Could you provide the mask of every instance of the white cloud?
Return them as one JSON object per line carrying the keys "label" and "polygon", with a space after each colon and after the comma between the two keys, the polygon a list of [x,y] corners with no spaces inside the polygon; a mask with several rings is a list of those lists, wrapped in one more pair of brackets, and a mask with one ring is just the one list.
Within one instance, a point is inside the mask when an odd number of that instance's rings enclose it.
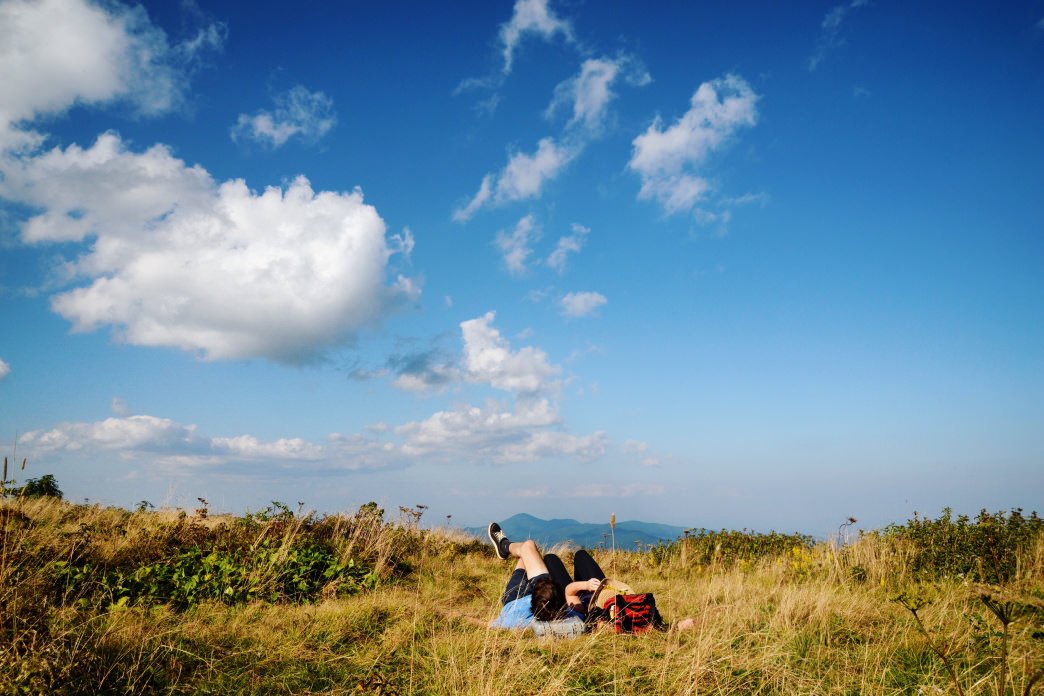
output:
{"label": "white cloud", "polygon": [[583,247],[590,229],[574,222],[572,226],[572,234],[559,239],[555,248],[547,258],[545,263],[561,275],[566,270],[569,253],[578,253]]}
{"label": "white cloud", "polygon": [[217,437],[210,440],[212,450],[247,459],[310,460],[320,460],[326,456],[325,448],[318,444],[308,442],[299,438],[284,438],[269,442],[263,442],[250,435],[243,435],[237,437],[227,438]]}
{"label": "white cloud", "polygon": [[518,276],[523,275],[527,270],[527,261],[532,251],[530,245],[540,237],[541,233],[539,226],[535,223],[533,215],[528,215],[519,220],[514,229],[510,232],[503,230],[497,233],[495,242],[502,255],[506,268],[511,275]]}
{"label": "white cloud", "polygon": [[491,311],[480,317],[460,323],[464,344],[464,360],[465,376],[469,381],[489,384],[495,388],[518,393],[529,394],[550,390],[557,386],[553,379],[562,371],[560,367],[550,364],[545,351],[528,346],[512,352],[509,342],[491,325],[496,313]]}
{"label": "white cloud", "polygon": [[691,98],[689,110],[671,126],[664,128],[659,118],[633,141],[633,154],[628,166],[642,177],[642,186],[638,197],[657,199],[668,214],[692,209],[709,188],[708,182],[692,170],[704,163],[709,153],[721,147],[738,129],[755,125],[757,118],[756,104],[758,97],[742,77],[730,74],[724,77],[701,84]]}
{"label": "white cloud", "polygon": [[89,284],[54,296],[51,307],[74,324],[74,330],[87,331],[106,325],[114,327],[122,340],[135,345],[170,346],[201,353],[207,359],[263,357],[278,361],[307,360],[381,318],[401,296],[415,296],[419,290],[403,277],[386,286],[387,259],[397,250],[408,251],[409,236],[390,247],[378,211],[363,202],[362,192],[315,192],[302,176],[283,189],[272,187],[257,195],[240,179],[217,185],[201,166],[187,166],[161,144],[138,154],[127,150],[117,135],[108,133],[87,150],[75,145],[1,165],[0,195],[44,210],[24,224],[23,241],[34,243],[92,240],[88,251],[67,265],[74,274]]}
{"label": "white cloud", "polygon": [[140,415],[89,422],[68,422],[22,434],[18,447],[35,460],[46,462],[60,458],[73,459],[88,465],[102,457],[115,457],[143,468],[159,468],[169,473],[188,468],[218,468],[236,464],[251,464],[255,466],[353,470],[372,469],[434,461],[514,463],[561,457],[588,460],[601,456],[607,449],[606,437],[601,431],[581,437],[563,431],[556,409],[546,399],[524,399],[512,411],[492,401],[483,408],[468,406],[437,412],[424,420],[409,422],[393,428],[379,423],[358,434],[333,433],[320,443],[292,437],[265,441],[249,434],[232,437],[207,437],[198,433],[196,425],[183,425],[170,419]]}
{"label": "white cloud", "polygon": [[549,0],[516,0],[511,19],[501,27],[500,38],[504,62],[503,73],[508,75],[512,70],[514,56],[520,42],[526,35],[535,35],[545,40],[549,40],[559,33],[569,41],[573,41],[572,28],[570,23],[557,17],[548,6]]}
{"label": "white cloud", "polygon": [[172,451],[197,451],[205,445],[197,436],[195,425],[184,426],[168,419],[144,415],[138,415],[122,418],[111,418],[92,423],[72,422],[59,424],[49,430],[37,430],[26,433],[19,438],[19,443],[38,453],[47,453],[59,451],[77,451],[134,450],[151,452]]}
{"label": "white cloud", "polygon": [[571,107],[572,115],[567,127],[580,125],[593,132],[597,132],[602,128],[607,112],[609,104],[615,95],[611,88],[618,77],[622,77],[630,84],[640,86],[647,84],[651,81],[651,77],[638,62],[628,56],[615,59],[604,58],[584,60],[578,75],[563,82],[556,86],[552,101],[547,110],[547,116],[552,116],[558,109]]}
{"label": "white cloud", "polygon": [[566,294],[560,301],[561,310],[563,315],[570,317],[584,317],[589,315],[599,308],[607,303],[607,298],[602,294],[595,292],[572,292]]}
{"label": "white cloud", "polygon": [[2,380],[10,374],[11,370],[10,366],[7,362],[0,358],[0,380]]}
{"label": "white cloud", "polygon": [[648,199],[652,198],[658,200],[666,213],[671,214],[691,210],[695,205],[710,189],[710,183],[702,177],[679,173],[645,179],[639,192],[639,199]]}
{"label": "white cloud", "polygon": [[547,136],[540,140],[534,153],[513,152],[500,174],[486,174],[481,181],[479,189],[467,203],[453,211],[453,219],[464,223],[483,207],[503,205],[510,202],[540,197],[545,182],[552,180],[574,159],[578,156],[590,141],[601,133],[610,102],[615,95],[611,89],[612,83],[621,77],[634,86],[647,84],[651,79],[637,61],[625,56],[615,59],[586,59],[576,76],[559,84],[555,89],[553,99],[546,112],[549,119],[561,107],[571,108],[572,115],[558,141]]}
{"label": "white cloud", "polygon": [[203,467],[215,468],[237,463],[277,466],[308,463],[322,467],[351,470],[389,466],[400,462],[396,455],[396,448],[366,436],[345,437],[334,433],[323,443],[310,442],[299,438],[285,438],[264,442],[249,434],[233,437],[207,437],[199,434],[195,425],[183,425],[169,419],[145,415],[136,415],[95,422],[65,422],[50,429],[27,432],[19,438],[19,446],[35,459],[45,461],[59,457],[74,458],[88,466],[100,457],[115,456],[144,468],[159,468],[168,473]]}
{"label": "white cloud", "polygon": [[468,406],[448,411],[440,411],[423,421],[408,423],[395,429],[403,439],[403,453],[413,456],[472,461],[492,461],[496,463],[516,463],[564,456],[587,460],[600,456],[606,450],[605,435],[599,432],[586,436],[577,436],[558,430],[559,418],[556,411],[547,400],[521,400],[513,412],[492,403],[483,408]]}
{"label": "white cloud", "polygon": [[183,425],[169,419],[143,415],[115,417],[96,422],[62,423],[50,429],[31,431],[18,440],[33,458],[46,461],[63,455],[86,464],[111,455],[144,468],[158,467],[167,472],[183,469],[218,468],[236,464],[303,469],[361,470],[428,462],[513,463],[560,459],[587,461],[604,455],[609,445],[604,432],[577,435],[567,432],[551,395],[558,390],[560,367],[551,364],[543,350],[528,346],[515,350],[492,324],[496,313],[492,312],[460,324],[464,352],[460,365],[442,358],[437,349],[397,356],[382,373],[396,372],[399,387],[425,389],[465,381],[506,391],[514,395],[513,407],[491,400],[482,407],[464,404],[437,411],[426,418],[392,426],[379,422],[355,434],[332,433],[322,443],[293,437],[266,441],[248,433],[227,438],[200,435],[195,425]]}
{"label": "white cloud", "polygon": [[453,216],[454,221],[465,222],[471,218],[480,209],[489,202],[493,192],[492,186],[494,175],[488,174],[483,178],[478,191],[472,199],[464,206],[454,211]]}
{"label": "white cloud", "polygon": [[274,147],[283,146],[290,138],[296,138],[306,143],[315,143],[334,127],[337,121],[332,99],[320,91],[311,92],[300,84],[285,92],[274,97],[275,107],[273,111],[260,110],[253,115],[240,114],[236,125],[232,128],[230,133],[233,140],[248,139]]}
{"label": "white cloud", "polygon": [[220,48],[225,33],[222,25],[209,26],[188,42],[171,46],[164,32],[151,24],[144,8],[109,3],[99,6],[84,0],[8,0],[0,4],[0,73],[3,77],[3,87],[0,91],[0,152],[30,149],[40,144],[45,136],[27,129],[24,124],[43,114],[59,113],[76,104],[124,100],[145,116],[160,113],[180,106],[184,101],[188,74],[203,50]]}
{"label": "white cloud", "polygon": [[488,205],[501,205],[509,202],[538,197],[545,182],[555,177],[579,152],[578,148],[558,145],[551,137],[545,137],[540,140],[536,151],[531,155],[519,152],[512,154],[505,168],[497,175],[487,174],[482,180],[479,191],[475,195],[465,206],[456,210],[453,215],[454,220],[462,222],[469,220],[481,208]]}
{"label": "white cloud", "polygon": [[846,16],[851,10],[868,5],[870,0],[852,0],[851,2],[833,7],[824,17],[821,23],[821,31],[815,53],[808,59],[808,70],[811,72],[815,70],[828,54],[845,43],[840,34],[842,24]]}

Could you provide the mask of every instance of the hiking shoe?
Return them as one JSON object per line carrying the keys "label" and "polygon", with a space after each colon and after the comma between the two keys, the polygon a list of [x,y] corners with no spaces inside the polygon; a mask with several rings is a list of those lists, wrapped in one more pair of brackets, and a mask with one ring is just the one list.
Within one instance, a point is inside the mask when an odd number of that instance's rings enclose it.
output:
{"label": "hiking shoe", "polygon": [[499,559],[506,560],[511,556],[508,550],[510,542],[499,526],[496,522],[491,522],[488,527],[488,536],[496,549],[496,553]]}

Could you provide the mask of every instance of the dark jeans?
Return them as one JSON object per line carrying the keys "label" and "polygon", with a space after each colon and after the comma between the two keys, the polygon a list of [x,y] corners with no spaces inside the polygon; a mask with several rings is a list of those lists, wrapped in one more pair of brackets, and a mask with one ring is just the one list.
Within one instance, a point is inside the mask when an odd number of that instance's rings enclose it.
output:
{"label": "dark jeans", "polygon": [[[594,578],[600,580],[605,578],[604,572],[586,550],[580,549],[574,555],[574,570],[573,577],[577,581],[582,581]],[[554,581],[564,592],[567,585],[574,581],[570,577],[563,563],[556,554],[545,554],[544,560]]]}
{"label": "dark jeans", "polygon": [[532,583],[539,579],[548,576],[547,572],[528,579],[525,569],[516,568],[510,577],[504,592],[502,593],[501,602],[502,606],[510,602],[532,594]]}

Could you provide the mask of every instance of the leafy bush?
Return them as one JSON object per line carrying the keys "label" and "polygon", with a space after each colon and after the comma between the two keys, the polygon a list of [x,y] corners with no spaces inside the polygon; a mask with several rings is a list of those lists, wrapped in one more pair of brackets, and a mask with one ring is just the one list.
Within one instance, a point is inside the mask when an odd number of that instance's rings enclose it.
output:
{"label": "leafy bush", "polygon": [[46,474],[37,479],[28,479],[23,487],[13,490],[15,495],[19,495],[23,497],[43,497],[48,496],[60,499],[64,496],[57,484],[55,477],[51,474]]}
{"label": "leafy bush", "polygon": [[902,525],[890,525],[879,533],[886,541],[907,546],[913,553],[909,568],[920,577],[934,578],[958,576],[989,583],[1005,583],[1016,576],[1020,554],[1030,550],[1039,540],[1044,529],[1044,521],[1033,511],[1027,518],[1020,507],[1008,513],[1000,512],[990,513],[983,508],[973,522],[966,514],[953,517],[951,508],[944,508],[939,519],[921,518],[915,513],[914,518]]}
{"label": "leafy bush", "polygon": [[805,550],[812,548],[815,540],[810,536],[797,533],[789,534],[775,532],[761,533],[744,530],[724,530],[717,531],[700,528],[685,531],[683,537],[668,543],[663,542],[647,549],[653,559],[661,562],[669,558],[683,555],[687,563],[695,565],[706,565],[715,564],[729,566],[745,563],[749,564],[762,558],[791,553],[796,549]]}
{"label": "leafy bush", "polygon": [[376,586],[378,579],[373,570],[351,559],[341,563],[336,553],[326,545],[313,540],[304,540],[284,549],[280,543],[265,539],[255,547],[241,547],[223,550],[212,541],[206,546],[195,545],[177,551],[174,555],[151,562],[114,565],[87,558],[54,561],[47,567],[60,588],[63,599],[89,605],[169,604],[181,611],[203,600],[214,600],[233,605],[255,600],[304,602],[314,600],[323,595],[343,595]]}

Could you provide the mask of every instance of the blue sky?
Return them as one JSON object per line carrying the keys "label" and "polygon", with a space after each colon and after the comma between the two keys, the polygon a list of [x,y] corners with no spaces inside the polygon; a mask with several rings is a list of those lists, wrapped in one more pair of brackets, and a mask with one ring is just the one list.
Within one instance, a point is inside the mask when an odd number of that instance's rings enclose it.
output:
{"label": "blue sky", "polygon": [[869,528],[942,509],[1040,508],[1044,479],[1044,7],[1043,3],[662,3],[518,2],[336,4],[92,2],[85,0],[0,0],[0,437],[4,454],[31,462],[21,477],[53,473],[70,499],[195,507],[197,495],[221,510],[259,509],[274,499],[333,513],[374,499],[389,509],[426,503],[430,520],[474,525],[520,512],[593,521],[636,518],[682,525],[829,532],[850,515]]}

